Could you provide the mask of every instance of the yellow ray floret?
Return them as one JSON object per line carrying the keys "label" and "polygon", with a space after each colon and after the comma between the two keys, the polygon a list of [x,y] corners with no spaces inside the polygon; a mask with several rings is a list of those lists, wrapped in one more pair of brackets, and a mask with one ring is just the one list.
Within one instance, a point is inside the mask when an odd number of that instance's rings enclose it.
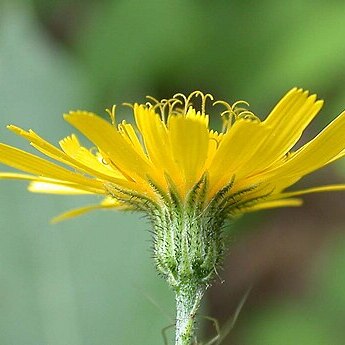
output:
{"label": "yellow ray floret", "polygon": [[[204,208],[220,205],[232,215],[263,209],[288,206],[299,206],[302,201],[294,197],[304,194],[345,189],[344,185],[324,186],[288,193],[284,190],[306,175],[344,156],[345,152],[345,113],[341,114],[313,139],[296,151],[292,151],[306,128],[321,109],[323,101],[301,89],[294,88],[283,97],[263,121],[242,106],[247,102],[237,102],[231,105],[223,101],[217,101],[212,104],[223,105],[226,109],[220,114],[223,120],[223,131],[219,133],[209,128],[208,102],[214,100],[211,95],[197,91],[187,96],[178,93],[172,98],[159,101],[149,96],[150,103],[132,105],[135,125],[122,121],[118,126],[115,122],[115,107],[109,112],[111,123],[93,113],[82,111],[74,111],[65,115],[65,120],[77,129],[93,143],[93,147],[89,149],[81,145],[75,134],[65,137],[55,147],[31,130],[27,131],[12,125],[7,128],[28,141],[39,153],[49,157],[49,161],[41,157],[4,144],[0,144],[0,162],[25,173],[1,172],[0,179],[19,179],[29,181],[29,191],[39,193],[72,195],[77,194],[104,195],[106,200],[95,206],[88,206],[69,212],[54,220],[60,220],[79,215],[94,209],[125,209],[152,210],[178,200],[188,208],[191,200]],[[202,104],[198,107],[193,105],[194,100]]]}

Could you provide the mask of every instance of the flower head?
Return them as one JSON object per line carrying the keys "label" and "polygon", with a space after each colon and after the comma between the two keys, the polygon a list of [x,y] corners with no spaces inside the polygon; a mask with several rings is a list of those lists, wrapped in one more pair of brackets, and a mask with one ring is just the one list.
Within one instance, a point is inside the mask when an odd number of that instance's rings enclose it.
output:
{"label": "flower head", "polygon": [[[301,89],[294,88],[285,95],[263,121],[246,109],[246,102],[237,102],[231,105],[223,101],[214,101],[211,95],[195,91],[187,97],[178,93],[172,98],[159,101],[151,97],[149,103],[130,105],[133,111],[136,127],[124,121],[117,125],[115,121],[115,106],[108,111],[110,122],[90,112],[74,111],[65,115],[65,120],[76,128],[95,145],[90,149],[83,147],[74,133],[58,142],[60,147],[54,146],[31,130],[24,130],[12,125],[7,128],[28,140],[33,147],[51,159],[45,159],[4,144],[0,144],[0,162],[25,173],[0,172],[0,178],[28,180],[30,192],[57,194],[93,194],[104,196],[101,204],[88,206],[67,212],[54,220],[60,220],[79,215],[94,209],[127,209],[145,212],[151,220],[154,231],[154,256],[157,269],[177,291],[182,291],[185,283],[203,291],[207,287],[222,259],[224,242],[222,228],[226,219],[254,210],[286,206],[299,206],[302,201],[297,196],[308,193],[345,189],[345,185],[324,186],[291,192],[284,191],[306,175],[345,155],[345,113],[341,114],[313,139],[296,150],[294,148],[303,132],[319,111],[323,102]],[[209,128],[209,116],[206,110],[208,103],[216,107],[223,106],[222,117],[223,127],[220,133]],[[200,104],[199,108],[192,105],[197,99]]]}
{"label": "flower head", "polygon": [[[75,127],[96,146],[89,150],[80,144],[76,135],[72,134],[59,142],[59,148],[49,143],[31,130],[24,130],[12,125],[7,128],[29,141],[34,148],[57,162],[56,164],[34,155],[4,144],[0,144],[0,162],[26,173],[1,173],[0,178],[29,180],[29,191],[56,194],[97,194],[105,196],[100,204],[70,211],[57,219],[64,219],[97,208],[150,210],[176,198],[183,204],[196,197],[197,191],[202,194],[199,207],[204,209],[213,205],[219,209],[221,203],[226,218],[254,210],[285,206],[297,206],[302,203],[296,196],[306,193],[330,190],[344,189],[344,186],[327,186],[293,192],[283,192],[304,176],[343,156],[345,148],[343,137],[345,130],[345,113],[340,115],[316,137],[296,151],[291,151],[305,130],[324,103],[301,89],[294,88],[283,97],[264,121],[260,121],[258,117],[241,106],[243,102],[238,102],[232,105],[222,101],[213,102],[214,106],[224,106],[221,116],[223,120],[223,128],[221,133],[209,129],[209,116],[206,112],[206,103],[213,101],[213,96],[196,91],[187,97],[179,93],[170,99],[156,100],[151,97],[149,103],[132,105],[136,126],[123,121],[115,125],[115,107],[108,111],[111,123],[92,113],[83,111],[74,111],[64,116],[65,120]],[[199,97],[200,104],[198,110],[191,103]]]}

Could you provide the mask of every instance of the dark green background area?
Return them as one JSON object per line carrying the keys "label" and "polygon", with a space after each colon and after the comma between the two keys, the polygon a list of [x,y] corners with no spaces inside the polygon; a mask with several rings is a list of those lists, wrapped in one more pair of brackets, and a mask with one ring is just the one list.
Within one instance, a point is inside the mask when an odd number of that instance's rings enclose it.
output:
{"label": "dark green background area", "polygon": [[[345,108],[345,5],[344,1],[222,1],[181,0],[173,1],[76,1],[1,1],[0,5],[0,141],[31,150],[25,142],[6,130],[5,126],[11,123],[34,130],[54,143],[74,131],[63,120],[61,115],[71,109],[87,109],[104,115],[104,109],[115,103],[145,101],[146,95],[164,98],[198,89],[230,102],[243,98],[250,103],[252,111],[264,118],[281,96],[294,85],[314,91],[326,101],[324,108],[304,137],[310,138]],[[98,202],[99,198],[35,195],[27,193],[25,183],[0,181],[0,345],[58,345],[163,344],[161,330],[174,322],[173,295],[156,273],[152,263],[149,225],[140,215],[101,211],[55,225],[48,223],[52,217],[71,208]],[[246,289],[253,284],[253,290],[233,331],[223,343],[235,345],[315,345],[341,344],[345,306],[344,192],[307,198],[305,207],[297,210],[280,210],[248,215],[233,226],[232,249],[220,274],[225,283],[215,282],[205,302],[204,314],[217,317],[222,325],[230,318]],[[345,181],[344,162],[305,180],[307,185]],[[214,330],[208,322],[204,322],[204,339],[213,335]],[[210,113],[215,127],[219,126],[219,116]]]}

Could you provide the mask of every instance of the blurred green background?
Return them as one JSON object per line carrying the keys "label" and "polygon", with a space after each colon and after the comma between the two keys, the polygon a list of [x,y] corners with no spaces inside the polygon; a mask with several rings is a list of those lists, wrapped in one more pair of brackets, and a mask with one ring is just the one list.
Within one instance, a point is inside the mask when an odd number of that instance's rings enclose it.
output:
{"label": "blurred green background", "polygon": [[[345,4],[344,0],[241,1],[224,1],[187,0],[165,1],[56,0],[0,1],[0,141],[27,148],[27,144],[7,131],[5,126],[10,123],[33,129],[54,143],[72,131],[60,115],[71,109],[86,109],[104,114],[103,109],[115,103],[142,101],[147,94],[162,98],[198,89],[230,102],[246,99],[254,112],[263,118],[284,93],[293,86],[299,86],[318,93],[326,102],[323,111],[305,135],[310,138],[345,108]],[[163,344],[161,330],[174,322],[173,295],[162,280],[157,277],[151,259],[149,226],[140,216],[101,211],[55,225],[48,224],[52,217],[68,209],[97,201],[88,198],[33,195],[26,192],[25,183],[0,181],[0,345],[58,345]],[[231,249],[219,279],[209,291],[203,313],[217,318],[222,326],[231,318],[241,298],[250,285],[253,289],[232,332],[224,339],[223,344],[240,345],[344,345],[345,295],[345,193],[307,196],[304,208],[265,212],[246,216],[232,227]],[[345,163],[340,163],[305,179],[302,186],[345,181]],[[206,321],[200,326],[203,340],[216,335],[211,323]],[[166,332],[171,339],[173,329]]]}

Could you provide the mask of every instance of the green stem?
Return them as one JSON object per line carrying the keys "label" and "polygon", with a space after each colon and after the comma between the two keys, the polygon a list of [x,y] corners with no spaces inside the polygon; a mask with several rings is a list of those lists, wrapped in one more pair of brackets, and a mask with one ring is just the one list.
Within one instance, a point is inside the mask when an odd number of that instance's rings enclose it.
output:
{"label": "green stem", "polygon": [[193,286],[193,284],[187,284],[183,285],[176,289],[176,332],[175,345],[190,345],[193,338],[195,334],[195,319],[197,311],[200,305],[201,300],[206,288],[205,286]]}

